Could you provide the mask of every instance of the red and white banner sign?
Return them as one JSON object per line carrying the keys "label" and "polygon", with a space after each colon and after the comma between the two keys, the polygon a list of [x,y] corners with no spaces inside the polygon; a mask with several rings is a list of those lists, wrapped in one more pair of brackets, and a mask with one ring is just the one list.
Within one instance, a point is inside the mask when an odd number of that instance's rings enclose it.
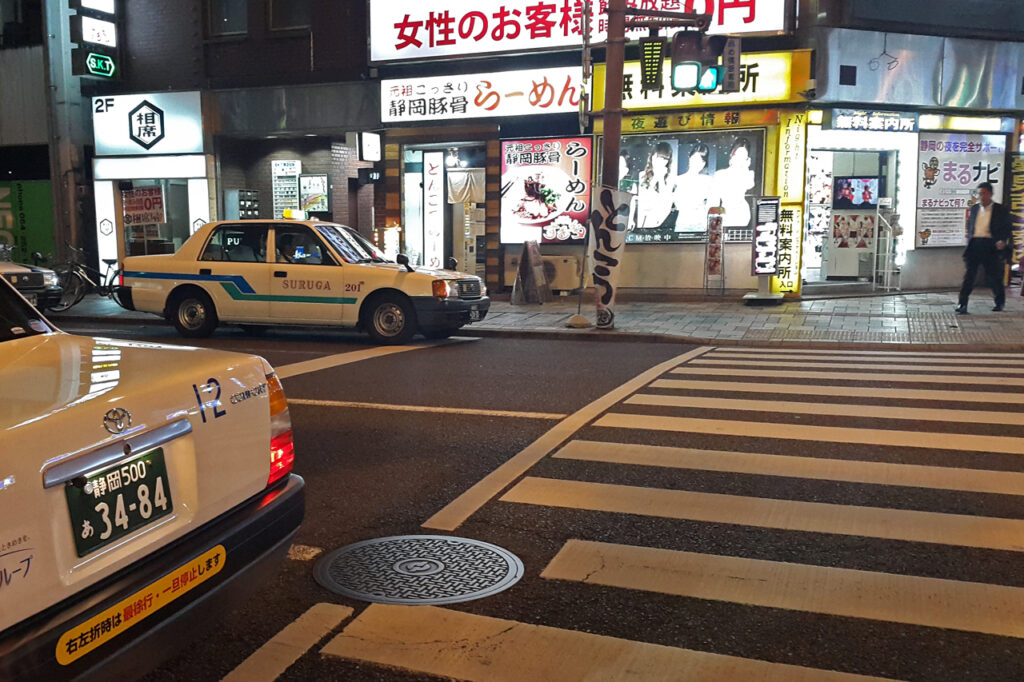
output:
{"label": "red and white banner sign", "polygon": [[582,68],[578,66],[531,70],[432,77],[414,77],[381,81],[381,116],[383,122],[397,122],[439,119],[460,119],[554,113],[570,113],[578,111],[582,95]]}
{"label": "red and white banner sign", "polygon": [[446,190],[445,185],[444,152],[428,152],[423,154],[424,258],[424,265],[429,268],[440,269],[444,258],[445,200]]}
{"label": "red and white banner sign", "polygon": [[166,222],[164,207],[163,191],[161,187],[144,187],[122,192],[122,200],[125,225],[139,225],[158,224]]}
{"label": "red and white banner sign", "polygon": [[[583,20],[583,0],[422,0],[416,3],[405,3],[394,0],[370,0],[371,62],[431,59],[441,57],[469,57],[498,52],[520,52],[571,48],[582,44]],[[627,0],[627,6],[637,9],[712,14],[709,33],[726,34],[776,34],[786,31],[786,0]],[[604,43],[607,38],[607,0],[592,1],[591,43]],[[648,35],[648,29],[638,28],[628,31],[633,39]]]}

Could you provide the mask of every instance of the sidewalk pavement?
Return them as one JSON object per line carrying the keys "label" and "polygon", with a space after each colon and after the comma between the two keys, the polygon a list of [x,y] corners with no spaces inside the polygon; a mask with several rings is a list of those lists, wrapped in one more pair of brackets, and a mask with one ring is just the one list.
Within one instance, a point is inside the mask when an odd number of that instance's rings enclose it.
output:
{"label": "sidewalk pavement", "polygon": [[[577,311],[577,297],[559,298],[542,305],[512,305],[506,301],[493,301],[486,319],[463,329],[470,335],[516,335],[553,338],[665,341],[723,345],[763,345],[804,347],[877,349],[1024,351],[1024,300],[1016,290],[1009,291],[1004,312],[990,312],[992,304],[986,289],[974,294],[968,316],[955,315],[956,292],[939,292],[791,301],[772,307],[753,307],[736,300],[662,303],[638,302],[621,303],[616,306],[615,331],[567,329],[566,324]],[[91,295],[67,312],[48,314],[55,323],[82,322],[113,324],[165,324],[160,318],[150,314],[126,311],[108,299]],[[581,313],[593,323],[596,316],[591,296],[585,295]]]}

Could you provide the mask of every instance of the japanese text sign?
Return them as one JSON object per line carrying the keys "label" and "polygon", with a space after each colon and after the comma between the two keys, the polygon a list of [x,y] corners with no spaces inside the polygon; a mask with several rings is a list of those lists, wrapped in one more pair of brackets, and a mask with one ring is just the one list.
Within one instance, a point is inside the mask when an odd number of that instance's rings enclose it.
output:
{"label": "japanese text sign", "polygon": [[752,275],[774,275],[778,273],[779,250],[779,229],[780,201],[779,197],[768,197],[757,200],[755,228],[752,250]]}
{"label": "japanese text sign", "polygon": [[[403,3],[392,0],[370,0],[370,62],[435,59],[441,57],[475,57],[490,53],[569,49],[582,47],[584,5],[582,0],[422,0],[417,3]],[[777,34],[786,30],[786,0],[627,0],[627,6],[638,9],[711,14],[712,18],[708,32],[722,34]],[[602,43],[607,41],[607,0],[592,1],[591,43]],[[629,38],[637,38],[648,35],[647,29],[638,28],[629,30]]]}
{"label": "japanese text sign", "polygon": [[399,122],[438,119],[461,119],[553,113],[570,113],[578,111],[582,96],[582,67],[561,67],[556,68],[436,77],[416,77],[381,81],[381,114],[383,122]]}
{"label": "japanese text sign", "polygon": [[807,116],[805,112],[787,112],[780,117],[780,147],[778,177],[778,187],[783,203],[800,203],[804,200],[806,162]]}
{"label": "japanese text sign", "polygon": [[501,243],[518,243],[536,241],[548,244],[582,243],[585,238],[590,206],[592,161],[592,138],[570,138],[506,141],[502,143]]}
{"label": "japanese text sign", "polygon": [[125,225],[143,225],[158,224],[166,222],[164,206],[163,187],[142,187],[122,192],[122,201]]}
{"label": "japanese text sign", "polygon": [[203,153],[204,142],[200,92],[172,92],[92,97],[92,118],[97,156],[119,155],[190,154]]}
{"label": "japanese text sign", "polygon": [[777,272],[772,278],[771,293],[799,296],[801,289],[801,255],[803,236],[802,208],[795,204],[783,205],[779,215],[778,249]]}
{"label": "japanese text sign", "polygon": [[1024,153],[1012,153],[1011,158],[1011,173],[1007,207],[1011,217],[1013,228],[1013,245],[1014,249],[1013,262],[1018,263],[1024,260]]}
{"label": "japanese text sign", "polygon": [[993,184],[995,201],[1001,201],[1003,194],[1006,139],[1004,135],[929,132],[920,134],[918,168],[919,181],[918,194],[918,208],[967,208],[974,202],[973,193],[979,183],[988,182]]}
{"label": "japanese text sign", "polygon": [[[623,105],[627,110],[660,109],[737,104],[802,101],[792,84],[803,74],[804,80],[808,77],[810,60],[809,51],[770,53],[744,53],[740,59],[740,87],[738,92],[724,93],[720,90],[708,93],[691,92],[674,89],[671,85],[671,60],[666,60],[663,70],[663,88],[644,91],[641,87],[641,65],[639,61],[629,61],[624,64],[623,88]],[[604,106],[606,85],[606,64],[597,64],[594,68],[594,108],[599,109]]]}
{"label": "japanese text sign", "polygon": [[835,109],[830,112],[830,120],[825,127],[836,130],[879,131],[877,132],[916,132],[918,128],[918,114],[894,112],[841,109]]}
{"label": "japanese text sign", "polygon": [[444,152],[428,152],[423,154],[423,218],[424,240],[424,266],[431,268],[441,268],[444,255],[445,199],[447,194],[445,185]]}

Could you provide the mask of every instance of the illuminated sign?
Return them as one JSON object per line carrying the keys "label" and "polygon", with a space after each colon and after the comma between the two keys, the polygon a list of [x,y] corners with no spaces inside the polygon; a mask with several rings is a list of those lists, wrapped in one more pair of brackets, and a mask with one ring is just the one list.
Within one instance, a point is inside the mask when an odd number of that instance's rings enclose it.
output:
{"label": "illuminated sign", "polygon": [[1013,226],[1013,262],[1018,263],[1024,260],[1024,153],[1010,153],[1011,166],[1010,183],[1008,202],[1008,207]]}
{"label": "illuminated sign", "polygon": [[[666,109],[688,107],[804,101],[798,93],[809,76],[810,51],[769,53],[744,53],[740,58],[740,88],[738,92],[722,93],[720,86],[715,92],[693,92],[673,88],[670,81],[672,72],[671,60],[666,60],[663,70],[663,85],[661,89],[644,91],[641,87],[641,65],[639,61],[629,61],[624,64],[623,105],[627,110]],[[594,68],[594,109],[604,108],[605,93],[606,64],[597,64]],[[801,84],[794,88],[794,82]]]}
{"label": "illuminated sign", "polygon": [[203,134],[200,96],[199,92],[168,92],[131,95],[92,97],[93,125],[97,156],[154,154],[194,154],[203,152]]}
{"label": "illuminated sign", "polygon": [[90,74],[107,78],[113,77],[116,67],[114,60],[110,56],[94,53],[89,53],[85,59],[85,64],[86,68]]}
{"label": "illuminated sign", "polygon": [[439,119],[445,120],[578,112],[582,96],[582,68],[577,66],[502,72],[430,77],[414,77],[381,81],[381,120],[390,123]]}
{"label": "illuminated sign", "polygon": [[[563,0],[544,2],[537,0],[421,0],[416,3],[404,3],[393,0],[370,0],[370,61],[427,60],[448,57],[476,57],[490,53],[569,49],[581,47],[584,21],[582,0]],[[647,9],[707,13],[713,15],[708,33],[723,34],[779,34],[786,30],[788,0],[710,0],[681,2],[677,0],[647,0],[629,4]],[[592,2],[591,43],[604,43],[607,39],[606,2]],[[647,36],[646,28],[632,28],[627,35],[633,39]]]}
{"label": "illuminated sign", "polygon": [[771,293],[776,294],[781,294],[799,297],[801,289],[801,252],[803,232],[802,213],[802,207],[796,204],[782,205],[779,215],[778,250],[777,272],[771,279]]}
{"label": "illuminated sign", "polygon": [[826,129],[891,132],[917,132],[919,124],[917,113],[910,113],[844,109],[836,109],[826,113],[825,122]]}
{"label": "illuminated sign", "polygon": [[807,114],[803,112],[797,113],[786,112],[780,116],[780,147],[778,177],[778,189],[783,203],[803,203],[805,184]]}
{"label": "illuminated sign", "polygon": [[506,141],[502,144],[501,243],[521,243],[531,241],[547,244],[581,244],[586,237],[591,193],[592,140],[588,138],[558,138]]}
{"label": "illuminated sign", "polygon": [[1002,135],[926,132],[919,135],[918,176],[918,208],[964,209],[971,205],[973,193],[981,182],[993,183],[996,201],[1000,201],[1003,195],[1003,185],[1006,145],[1006,137]]}
{"label": "illuminated sign", "polygon": [[113,48],[117,47],[117,36],[116,25],[114,22],[101,20],[86,16],[78,16],[78,20],[76,23],[80,24],[81,35],[81,40],[75,42],[83,42],[101,45]]}
{"label": "illuminated sign", "polygon": [[360,157],[362,161],[373,162],[377,162],[381,160],[381,143],[379,134],[371,132],[362,132],[360,135]]}
{"label": "illuminated sign", "polygon": [[115,14],[115,0],[78,0],[77,5],[81,8],[93,10],[107,14]]}
{"label": "illuminated sign", "polygon": [[780,199],[776,197],[757,199],[756,205],[754,237],[753,241],[752,270],[752,275],[776,275],[778,271],[779,243],[779,227]]}

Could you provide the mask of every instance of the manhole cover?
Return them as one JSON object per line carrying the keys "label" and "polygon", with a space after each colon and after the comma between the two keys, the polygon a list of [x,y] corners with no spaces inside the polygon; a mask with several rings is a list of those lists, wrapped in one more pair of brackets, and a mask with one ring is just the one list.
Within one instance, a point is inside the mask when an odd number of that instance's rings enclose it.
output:
{"label": "manhole cover", "polygon": [[314,573],[317,582],[331,591],[362,601],[396,604],[443,604],[473,600],[501,592],[514,584],[523,576],[523,564],[516,556],[497,546],[475,540],[442,536],[395,536],[364,541],[347,546],[328,554],[318,562]]}

